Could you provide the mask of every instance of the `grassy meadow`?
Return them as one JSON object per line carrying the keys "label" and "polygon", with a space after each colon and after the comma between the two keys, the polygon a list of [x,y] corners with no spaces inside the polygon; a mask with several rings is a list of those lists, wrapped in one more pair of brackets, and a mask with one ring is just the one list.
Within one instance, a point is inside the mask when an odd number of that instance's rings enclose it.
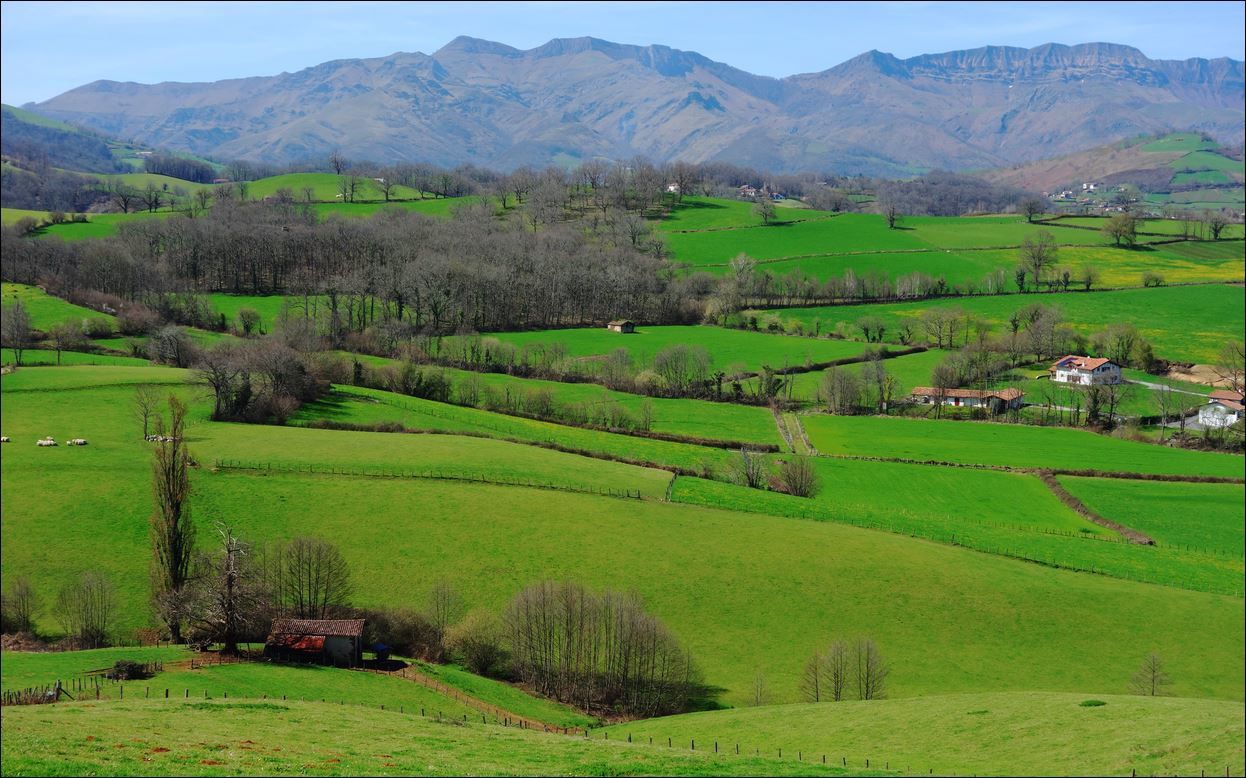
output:
{"label": "grassy meadow", "polygon": [[[633,587],[694,652],[709,682],[725,687],[724,703],[744,703],[757,667],[765,668],[777,701],[797,700],[796,681],[808,645],[834,635],[871,633],[903,671],[894,675],[894,695],[1043,688],[1108,693],[1120,690],[1137,663],[1129,652],[1141,640],[1151,641],[1171,657],[1179,694],[1240,698],[1243,680],[1231,657],[1243,650],[1239,599],[1065,571],[849,525],[660,501],[664,473],[487,440],[258,427],[206,422],[200,400],[187,439],[201,465],[193,475],[196,522],[228,521],[246,539],[259,543],[309,533],[334,538],[355,568],[376,571],[356,579],[357,603],[371,605],[422,602],[436,579],[452,579],[470,606],[499,607],[522,586],[545,577],[577,579],[595,587]],[[3,430],[14,437],[1,462],[5,577],[25,573],[48,592],[89,565],[108,574],[117,587],[126,629],[145,624],[149,453],[127,408],[133,385],[107,386],[108,382],[158,381],[193,398],[180,373],[166,368],[65,368],[28,368],[3,377]],[[451,460],[504,475],[532,474],[641,489],[659,499],[628,500],[557,491],[458,482],[269,472],[211,471],[208,463],[217,456],[390,468]],[[1080,522],[1013,475],[988,473],[963,490],[1029,496],[1031,523]],[[45,434],[88,437],[87,448],[36,449],[32,439]],[[1182,625],[1193,621],[1226,638],[1191,648]],[[943,496],[944,513],[954,510],[956,482],[914,488]],[[983,495],[982,513],[995,517],[1004,508]],[[827,494],[848,478],[828,470]],[[1093,665],[1079,660],[1085,651],[1097,655]],[[109,554],[92,552],[107,537]],[[1081,540],[1107,550],[1121,545]],[[846,497],[838,510],[855,511]],[[896,480],[881,470],[875,481]]]}
{"label": "grassy meadow", "polygon": [[[220,775],[372,775],[376,774],[469,775],[845,775],[845,769],[766,757],[739,757],[531,732],[476,722],[455,723],[369,706],[341,706],[317,702],[213,700],[103,703],[76,703],[22,708],[6,714],[2,756],[6,775]],[[863,774],[890,774],[879,770]]]}
{"label": "grassy meadow", "polygon": [[677,742],[719,743],[729,749],[739,742],[741,751],[791,755],[798,751],[816,761],[825,753],[830,763],[846,759],[850,767],[884,765],[907,774],[1046,775],[1210,774],[1243,772],[1243,713],[1241,705],[1218,701],[1102,695],[1086,706],[1087,696],[1063,693],[1020,693],[950,695],[917,699],[787,705],[697,713],[625,724],[609,728],[611,739],[671,739]]}
{"label": "grassy meadow", "polygon": [[1233,455],[1165,448],[1146,443],[1117,439],[1077,429],[941,420],[839,416],[812,414],[801,417],[813,445],[823,454],[941,461],[977,465],[996,465],[1020,468],[1095,469],[1106,471],[1244,478],[1243,457]]}
{"label": "grassy meadow", "polygon": [[[914,323],[920,333],[920,317],[924,311],[934,308],[958,308],[991,324],[996,332],[1004,332],[1010,315],[1027,305],[1036,303],[1060,308],[1066,322],[1087,336],[1113,323],[1127,322],[1134,324],[1142,335],[1152,343],[1157,356],[1173,360],[1207,363],[1214,361],[1224,341],[1240,337],[1246,326],[1246,297],[1240,285],[1211,285],[1206,286],[1168,287],[1089,293],[1074,292],[970,297],[913,302],[783,309],[767,312],[782,319],[802,322],[807,331],[832,331],[841,324],[847,330],[862,316],[879,316],[887,322],[889,332],[894,333],[903,319]],[[1139,316],[1138,311],[1146,311],[1146,316]]]}
{"label": "grassy meadow", "polygon": [[860,356],[864,349],[860,343],[782,337],[756,332],[694,326],[641,326],[633,334],[621,334],[599,327],[490,334],[499,340],[523,347],[560,345],[568,356],[590,362],[620,348],[627,348],[635,365],[651,366],[656,353],[666,347],[676,345],[698,345],[704,347],[711,357],[711,369],[733,373],[758,370],[764,365],[779,368]]}

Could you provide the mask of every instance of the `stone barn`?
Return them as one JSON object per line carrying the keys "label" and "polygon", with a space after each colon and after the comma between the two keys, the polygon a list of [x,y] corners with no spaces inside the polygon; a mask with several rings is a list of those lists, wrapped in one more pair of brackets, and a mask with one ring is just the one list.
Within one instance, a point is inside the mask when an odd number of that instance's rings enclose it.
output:
{"label": "stone barn", "polygon": [[616,320],[608,323],[607,328],[612,331],[625,334],[635,333],[635,323],[630,320]]}
{"label": "stone barn", "polygon": [[286,661],[312,662],[340,667],[354,667],[362,664],[364,619],[321,620],[299,619],[274,619],[264,650],[265,657]]}

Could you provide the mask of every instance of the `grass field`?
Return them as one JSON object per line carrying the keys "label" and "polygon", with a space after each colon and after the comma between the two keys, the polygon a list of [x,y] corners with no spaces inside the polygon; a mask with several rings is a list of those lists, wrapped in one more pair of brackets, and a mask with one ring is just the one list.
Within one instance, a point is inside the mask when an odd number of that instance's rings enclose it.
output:
{"label": "grass field", "polygon": [[[822,333],[831,331],[842,322],[846,331],[861,317],[869,315],[880,316],[889,323],[889,332],[894,333],[903,318],[914,322],[925,311],[934,307],[959,308],[992,324],[996,332],[1003,331],[1009,316],[1027,305],[1036,303],[1061,308],[1065,321],[1087,335],[1114,323],[1132,323],[1153,345],[1157,356],[1169,359],[1213,363],[1224,341],[1241,338],[1246,322],[1243,287],[1228,285],[1212,285],[1123,290],[1110,292],[983,296],[905,303],[783,309],[769,312],[785,320],[801,321],[809,331],[820,321]],[[1146,311],[1146,317],[1139,317],[1138,311]]]}
{"label": "grass field", "polygon": [[1169,166],[1181,171],[1188,170],[1192,171],[1209,170],[1215,170],[1234,173],[1240,178],[1246,173],[1246,166],[1242,160],[1235,160],[1210,150],[1196,150],[1168,164]]}
{"label": "grass field", "polygon": [[884,765],[906,774],[969,775],[1178,775],[1242,773],[1243,710],[1238,704],[1205,700],[1099,695],[1099,706],[1083,706],[1086,695],[1035,693],[952,695],[919,699],[788,705],[699,713],[637,722],[609,728],[610,738],[660,741],[712,743],[731,749],[739,742],[741,751],[793,755],[798,751],[814,762],[826,754],[831,764],[847,758],[849,768]]}
{"label": "grass field", "polygon": [[1241,485],[1113,481],[1060,476],[1060,482],[1093,510],[1110,519],[1150,534],[1159,543],[1197,548],[1236,557],[1242,557],[1245,542],[1242,512],[1245,496]]}
{"label": "grass field", "polygon": [[149,184],[170,194],[174,193],[177,188],[191,194],[200,189],[209,189],[214,188],[212,184],[197,183],[165,175],[143,172],[117,174],[99,174],[95,176],[106,183],[123,184],[141,190],[146,189]]}
{"label": "grass field", "polygon": [[[340,186],[341,176],[333,173],[292,173],[263,178],[248,183],[248,196],[256,200],[275,195],[278,190],[284,188],[291,191],[296,201],[302,202],[306,200],[305,189],[310,187],[313,191],[312,200],[331,202],[340,199]],[[356,195],[358,200],[383,200],[384,196],[372,178],[361,176],[359,190]],[[408,199],[421,197],[416,189],[396,185],[391,192],[391,199]]]}
{"label": "grass field", "polygon": [[822,454],[885,457],[1032,468],[1092,468],[1104,471],[1218,476],[1240,478],[1245,475],[1242,456],[1172,449],[1108,437],[1087,431],[1054,427],[893,418],[836,416],[812,413],[801,418],[814,445]]}
{"label": "grass field", "polygon": [[568,356],[586,361],[620,348],[629,350],[634,365],[651,366],[655,354],[665,347],[684,344],[703,346],[711,357],[712,369],[726,371],[731,374],[748,370],[756,371],[765,364],[775,368],[853,357],[862,353],[864,347],[860,343],[776,336],[764,333],[696,326],[638,326],[634,334],[618,334],[602,327],[505,333],[495,333],[490,336],[520,346],[562,344]]}
{"label": "grass field", "polygon": [[1206,149],[1215,148],[1217,144],[1213,141],[1203,139],[1199,134],[1173,134],[1157,139],[1142,146],[1140,151],[1155,153],[1188,152]]}
{"label": "grass field", "polygon": [[115,330],[116,324],[116,317],[73,304],[48,294],[36,286],[10,283],[4,283],[0,288],[0,295],[5,306],[19,300],[27,311],[33,328],[46,331],[56,324],[64,321],[92,319],[106,320]]}
{"label": "grass field", "polygon": [[[140,358],[83,352],[63,351],[60,356],[60,364],[67,366],[76,365],[147,366],[151,364],[149,360]],[[26,349],[22,355],[22,365],[58,365],[56,351]],[[4,348],[0,357],[0,364],[16,364],[16,355],[13,349]]]}
{"label": "grass field", "polygon": [[[658,231],[674,232],[762,226],[762,220],[754,211],[755,205],[753,201],[703,197],[685,196],[681,202],[673,205],[668,215],[657,224]],[[833,218],[834,214],[810,209],[786,208],[778,206],[772,223],[781,224],[797,221]]]}
{"label": "grass field", "polygon": [[6,714],[3,762],[5,775],[222,775],[470,775],[843,775],[848,770],[764,757],[740,757],[655,748],[635,744],[559,736],[479,724],[454,724],[388,710],[307,702],[202,700],[194,702],[65,703],[57,706],[30,706]]}
{"label": "grass field", "polygon": [[[333,537],[356,568],[381,571],[356,579],[357,602],[362,605],[421,603],[434,581],[452,579],[470,606],[498,607],[520,587],[545,577],[578,579],[590,585],[634,587],[691,648],[710,682],[726,687],[725,702],[744,702],[757,667],[764,667],[777,700],[794,700],[797,675],[809,644],[829,635],[871,633],[903,671],[893,677],[896,696],[956,691],[1052,689],[1109,693],[1120,689],[1138,661],[1129,653],[1143,640],[1171,655],[1178,694],[1242,698],[1243,672],[1231,658],[1243,650],[1240,600],[1056,570],[914,539],[842,525],[693,506],[481,484],[277,473],[208,472],[204,467],[194,473],[196,522],[231,522],[243,538],[257,542],[310,533]],[[127,629],[146,623],[148,456],[127,408],[130,387],[87,389],[111,381],[181,380],[180,372],[162,368],[31,368],[3,378],[2,427],[15,439],[1,461],[5,578],[26,572],[45,593],[89,565],[108,574],[117,586]],[[199,405],[187,440],[201,463],[217,455],[347,464],[417,462],[423,455],[464,462],[475,450],[501,473],[548,463],[560,478],[593,478],[649,489],[645,470],[534,450],[519,453],[496,442],[432,437],[266,428],[207,423]],[[48,434],[91,438],[88,448],[36,449],[28,439]],[[1043,494],[1002,488],[999,494],[1029,493],[1032,521],[1063,521]],[[1225,638],[1191,646],[1185,626],[1191,622]],[[981,494],[983,512],[1001,511],[993,494]],[[109,554],[92,553],[102,537],[109,538]],[[955,495],[955,483],[949,483],[931,494]]]}

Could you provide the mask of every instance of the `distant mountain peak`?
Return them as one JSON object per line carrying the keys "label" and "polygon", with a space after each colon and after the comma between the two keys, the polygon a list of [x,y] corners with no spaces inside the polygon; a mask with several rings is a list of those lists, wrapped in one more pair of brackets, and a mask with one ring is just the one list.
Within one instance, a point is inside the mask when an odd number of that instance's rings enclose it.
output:
{"label": "distant mountain peak", "polygon": [[992,168],[1075,151],[1137,135],[1193,128],[1238,144],[1243,133],[1243,64],[1234,60],[1152,61],[1136,48],[1113,43],[1046,44],[1029,49],[996,45],[903,58],[874,49],[824,71],[779,79],[756,75],[692,52],[661,45],[632,45],[587,36],[555,39],[528,50],[461,35],[430,55],[397,53],[385,58],[337,60],[291,73],[202,84],[88,84],[35,106],[43,114],[157,146],[224,158],[246,158],[280,162],[323,157],[336,148],[357,159],[391,162],[420,159],[441,164],[473,163],[504,168],[645,155],[657,160],[726,161],[779,171],[796,169],[905,175],[926,168]]}

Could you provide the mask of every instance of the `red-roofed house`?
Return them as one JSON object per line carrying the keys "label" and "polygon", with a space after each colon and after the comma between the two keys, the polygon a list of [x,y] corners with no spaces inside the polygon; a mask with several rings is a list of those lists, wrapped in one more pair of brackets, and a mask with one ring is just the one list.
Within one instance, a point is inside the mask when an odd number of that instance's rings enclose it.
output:
{"label": "red-roofed house", "polygon": [[940,404],[957,407],[987,407],[994,413],[1021,408],[1024,393],[1012,386],[1001,390],[981,390],[956,388],[942,389],[926,387],[917,387],[911,392],[915,401],[924,404]]}
{"label": "red-roofed house", "polygon": [[301,619],[275,619],[265,645],[264,656],[277,659],[320,663],[344,667],[356,666],[362,663],[364,619],[321,620]]}
{"label": "red-roofed house", "polygon": [[1114,384],[1122,382],[1121,367],[1110,359],[1085,356],[1068,355],[1059,359],[1048,368],[1051,381],[1077,385]]}
{"label": "red-roofed house", "polygon": [[1199,408],[1198,420],[1204,427],[1221,428],[1232,426],[1243,418],[1244,407],[1243,400],[1243,394],[1230,390],[1216,390],[1211,393],[1208,403]]}

